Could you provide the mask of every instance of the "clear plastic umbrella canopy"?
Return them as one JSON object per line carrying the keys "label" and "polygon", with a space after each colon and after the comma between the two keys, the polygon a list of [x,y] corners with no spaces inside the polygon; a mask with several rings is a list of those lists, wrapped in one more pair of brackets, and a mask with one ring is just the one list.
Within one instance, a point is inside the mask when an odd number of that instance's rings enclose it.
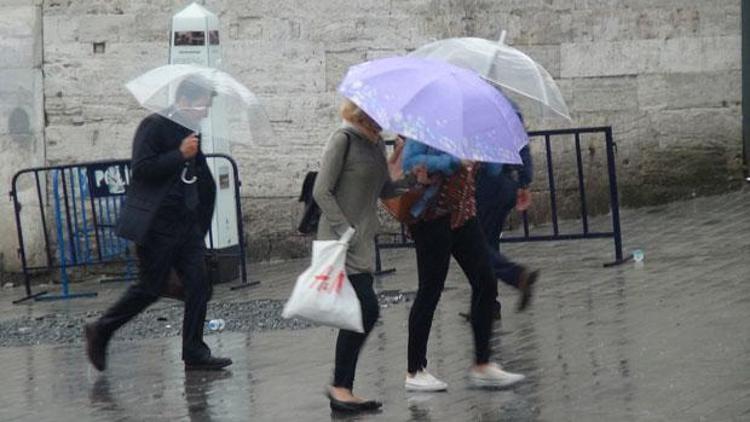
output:
{"label": "clear plastic umbrella canopy", "polygon": [[473,70],[507,92],[511,92],[532,100],[537,106],[535,112],[543,117],[555,115],[571,120],[567,106],[557,85],[552,77],[541,65],[519,50],[504,44],[504,31],[499,42],[480,38],[453,38],[437,41],[423,46],[412,52],[409,56],[429,58],[444,61],[465,68]]}
{"label": "clear plastic umbrella canopy", "polygon": [[[257,97],[245,86],[225,72],[212,68],[195,65],[177,64],[162,66],[149,71],[127,83],[126,87],[143,107],[161,115],[197,133],[201,132],[207,120],[212,122],[214,136],[225,137],[231,143],[249,145],[259,140],[269,138],[272,134],[272,129],[266,113]],[[213,94],[213,99],[206,111],[210,119],[195,120],[188,111],[193,107],[178,103],[176,95],[180,86],[187,81]]]}

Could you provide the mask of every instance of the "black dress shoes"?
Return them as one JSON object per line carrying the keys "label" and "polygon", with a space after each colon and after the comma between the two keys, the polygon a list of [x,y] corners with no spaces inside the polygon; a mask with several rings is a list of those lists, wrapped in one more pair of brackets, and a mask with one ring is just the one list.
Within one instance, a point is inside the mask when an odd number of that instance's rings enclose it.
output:
{"label": "black dress shoes", "polygon": [[216,357],[211,356],[203,360],[195,361],[185,361],[185,370],[219,370],[224,368],[232,364],[232,360],[228,358]]}
{"label": "black dress shoes", "polygon": [[91,364],[99,371],[103,371],[106,367],[106,349],[108,338],[100,333],[97,327],[96,323],[89,323],[84,325],[84,335],[86,343],[86,354]]}
{"label": "black dress shoes", "polygon": [[518,288],[520,292],[520,299],[518,305],[518,311],[521,312],[525,310],[530,303],[532,298],[534,285],[539,277],[539,270],[536,270],[529,272],[524,268],[519,278]]}
{"label": "black dress shoes", "polygon": [[357,402],[341,401],[336,399],[329,393],[326,394],[330,401],[330,408],[334,411],[352,413],[374,411],[378,410],[382,407],[382,403],[378,401],[372,400]]}

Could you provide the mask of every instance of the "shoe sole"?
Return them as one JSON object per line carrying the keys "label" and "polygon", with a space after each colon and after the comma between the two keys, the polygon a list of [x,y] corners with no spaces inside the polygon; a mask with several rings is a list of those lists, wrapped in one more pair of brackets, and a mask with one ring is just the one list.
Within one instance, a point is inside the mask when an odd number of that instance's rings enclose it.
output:
{"label": "shoe sole", "polygon": [[446,386],[437,388],[437,387],[420,386],[408,385],[405,384],[405,387],[406,391],[425,392],[438,392],[447,391],[447,384]]}
{"label": "shoe sole", "polygon": [[517,379],[502,382],[498,382],[494,380],[471,378],[471,383],[474,387],[481,388],[493,388],[498,389],[510,387],[523,381],[525,377]]}
{"label": "shoe sole", "polygon": [[229,363],[221,365],[185,365],[185,371],[216,371],[221,370],[231,365],[233,363]]}

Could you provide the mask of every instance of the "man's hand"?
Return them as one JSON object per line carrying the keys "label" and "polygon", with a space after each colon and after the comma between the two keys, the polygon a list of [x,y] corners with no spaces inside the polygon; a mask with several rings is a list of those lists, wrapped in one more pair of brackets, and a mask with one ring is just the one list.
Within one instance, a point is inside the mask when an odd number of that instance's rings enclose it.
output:
{"label": "man's hand", "polygon": [[517,194],[516,209],[519,211],[523,211],[527,210],[530,206],[532,201],[531,193],[529,189],[525,188],[517,189]]}
{"label": "man's hand", "polygon": [[185,159],[190,159],[196,156],[198,151],[199,145],[199,141],[198,137],[195,132],[183,139],[179,148],[180,151]]}

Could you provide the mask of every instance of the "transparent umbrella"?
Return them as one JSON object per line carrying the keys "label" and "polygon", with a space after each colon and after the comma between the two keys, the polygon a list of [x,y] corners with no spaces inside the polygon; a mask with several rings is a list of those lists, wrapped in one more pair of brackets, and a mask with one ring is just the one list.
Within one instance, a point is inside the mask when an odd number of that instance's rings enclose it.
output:
{"label": "transparent umbrella", "polygon": [[[201,132],[207,121],[212,122],[214,137],[226,137],[229,143],[249,144],[256,140],[268,138],[272,135],[271,125],[266,113],[257,97],[246,87],[227,73],[214,68],[183,64],[161,66],[149,71],[127,83],[126,87],[143,107],[161,115],[197,133]],[[207,119],[195,119],[194,108],[180,103],[175,99],[178,88],[186,81],[213,94],[213,99],[209,105],[205,106]]]}
{"label": "transparent umbrella", "polygon": [[536,109],[541,118],[552,114],[571,120],[567,106],[557,85],[552,77],[541,65],[519,50],[504,43],[505,32],[504,30],[498,42],[480,38],[453,38],[437,41],[423,46],[412,52],[410,56],[436,59],[475,71],[492,83],[506,90],[532,100],[538,105]]}

